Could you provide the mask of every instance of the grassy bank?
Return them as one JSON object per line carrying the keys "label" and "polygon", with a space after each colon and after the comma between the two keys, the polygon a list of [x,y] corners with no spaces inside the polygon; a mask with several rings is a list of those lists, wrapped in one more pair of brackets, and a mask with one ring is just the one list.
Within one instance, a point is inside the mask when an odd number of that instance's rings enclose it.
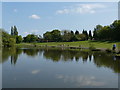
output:
{"label": "grassy bank", "polygon": [[47,46],[45,45],[50,46],[63,46],[64,45],[66,47],[79,47],[88,48],[92,46],[92,47],[106,49],[112,49],[112,45],[114,44],[118,45],[116,46],[120,48],[120,42],[116,42],[102,41],[79,41],[77,42],[54,42],[40,43],[27,43],[15,44],[18,46],[31,45],[43,46]]}

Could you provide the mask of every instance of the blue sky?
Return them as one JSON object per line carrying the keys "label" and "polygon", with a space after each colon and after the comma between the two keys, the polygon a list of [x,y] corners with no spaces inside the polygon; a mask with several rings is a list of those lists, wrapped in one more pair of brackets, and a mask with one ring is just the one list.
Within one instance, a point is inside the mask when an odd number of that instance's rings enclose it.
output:
{"label": "blue sky", "polygon": [[116,2],[102,2],[104,3],[96,2],[97,3],[93,2],[34,2],[36,3],[30,2],[3,2],[2,7],[2,22],[3,26],[2,26],[6,31],[10,33],[10,27],[14,25],[16,25],[20,34],[23,36],[25,36],[28,34],[34,33],[35,34],[41,35],[47,31],[50,31],[54,29],[65,30],[71,30],[75,31],[78,30],[81,32],[83,29],[88,30],[93,30],[95,26],[99,24],[103,25],[107,25],[111,24],[114,20],[118,19],[118,3]]}

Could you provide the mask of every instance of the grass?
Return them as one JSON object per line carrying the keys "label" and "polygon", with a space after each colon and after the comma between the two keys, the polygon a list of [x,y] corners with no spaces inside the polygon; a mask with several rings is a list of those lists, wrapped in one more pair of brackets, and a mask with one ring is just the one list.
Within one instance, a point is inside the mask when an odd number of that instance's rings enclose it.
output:
{"label": "grass", "polygon": [[[74,47],[80,47],[78,46],[88,48],[91,46],[95,47],[96,48],[110,49],[112,49],[113,44],[116,44],[118,47],[118,43],[120,48],[120,42],[116,42],[102,41],[78,41],[76,42],[53,42],[41,43],[37,43],[34,45],[38,45],[43,46],[43,45],[52,46],[59,46],[64,44],[65,46]],[[22,44],[17,44],[17,46],[31,45],[33,45],[35,44],[33,43],[20,43]]]}

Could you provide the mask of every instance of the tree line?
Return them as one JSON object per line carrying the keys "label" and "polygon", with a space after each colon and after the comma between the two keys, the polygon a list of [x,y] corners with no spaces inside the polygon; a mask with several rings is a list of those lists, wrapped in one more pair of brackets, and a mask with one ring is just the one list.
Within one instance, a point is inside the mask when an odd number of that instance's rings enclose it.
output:
{"label": "tree line", "polygon": [[75,32],[71,30],[62,30],[62,31],[57,29],[50,31],[45,32],[43,35],[43,38],[41,35],[29,34],[24,37],[23,38],[20,34],[19,36],[18,30],[16,26],[12,26],[11,29],[11,34],[7,34],[9,33],[5,32],[5,30],[1,29],[2,31],[2,41],[4,46],[11,46],[16,43],[18,44],[19,43],[25,42],[25,43],[42,42],[70,42],[77,41],[94,40],[103,40],[116,41],[120,41],[120,20],[115,20],[113,23],[107,26],[97,25],[96,26],[93,31],[93,32],[90,30],[84,30],[83,28],[82,32],[79,32],[79,30],[76,30]]}

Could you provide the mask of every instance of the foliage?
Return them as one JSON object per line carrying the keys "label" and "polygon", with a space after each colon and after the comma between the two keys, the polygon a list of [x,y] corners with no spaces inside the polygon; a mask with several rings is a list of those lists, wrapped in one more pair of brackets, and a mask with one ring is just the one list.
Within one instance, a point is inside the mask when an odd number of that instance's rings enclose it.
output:
{"label": "foliage", "polygon": [[12,26],[11,29],[11,35],[7,33],[3,30],[2,31],[3,35],[2,36],[3,39],[2,42],[4,46],[11,46],[15,43],[19,43],[24,42],[28,43],[39,42],[69,42],[91,40],[106,41],[120,41],[120,20],[115,20],[112,24],[105,26],[100,25],[96,25],[96,26],[93,31],[93,34],[90,29],[88,33],[88,31],[83,29],[84,30],[80,33],[77,29],[74,33],[74,31],[66,30],[61,31],[57,29],[47,32],[46,31],[43,35],[43,39],[40,35],[29,34],[22,39],[22,37],[20,34],[18,37],[18,30],[16,26]]}
{"label": "foliage", "polygon": [[14,46],[15,42],[16,42],[15,38],[10,35],[2,29],[1,28],[2,32],[2,45],[5,47],[10,47]]}
{"label": "foliage", "polygon": [[76,30],[75,35],[79,35],[79,31]]}
{"label": "foliage", "polygon": [[82,34],[86,35],[85,36],[85,40],[88,40],[89,37],[87,32],[88,31],[84,30],[83,29]]}
{"label": "foliage", "polygon": [[15,26],[11,27],[11,35],[14,36],[18,36],[18,33],[17,28],[18,27]]}
{"label": "foliage", "polygon": [[52,37],[51,32],[47,32],[43,34],[44,39],[48,42],[48,41],[52,41]]}
{"label": "foliage", "polygon": [[103,40],[116,41],[120,41],[120,35],[119,37],[120,33],[120,20],[115,20],[111,25],[105,26],[97,25],[95,28],[93,32],[93,36],[95,40]]}
{"label": "foliage", "polygon": [[32,42],[36,42],[38,40],[38,36],[33,34],[29,34],[25,37],[23,37],[23,42],[27,42],[31,43]]}
{"label": "foliage", "polygon": [[58,42],[61,41],[61,34],[59,30],[53,30],[51,33],[52,39],[54,42]]}
{"label": "foliage", "polygon": [[92,34],[90,29],[89,32],[89,39],[92,40]]}
{"label": "foliage", "polygon": [[16,43],[21,43],[22,41],[23,40],[21,35],[17,36],[16,37]]}

